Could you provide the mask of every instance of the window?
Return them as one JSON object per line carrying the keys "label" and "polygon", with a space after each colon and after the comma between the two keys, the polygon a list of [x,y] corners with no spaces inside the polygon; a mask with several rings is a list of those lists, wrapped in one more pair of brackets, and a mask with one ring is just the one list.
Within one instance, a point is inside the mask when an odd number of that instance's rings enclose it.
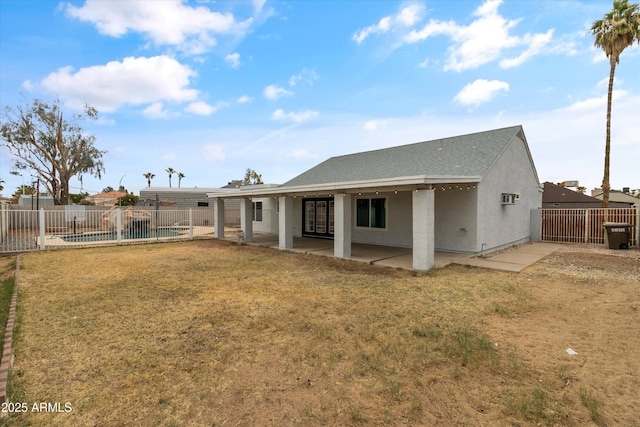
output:
{"label": "window", "polygon": [[197,204],[198,207],[207,207],[209,206],[209,202],[206,202],[198,201]]}
{"label": "window", "polygon": [[358,227],[377,228],[386,228],[386,198],[373,198],[371,199],[357,199],[356,204],[356,224]]}
{"label": "window", "polygon": [[252,205],[252,220],[258,222],[262,222],[262,202],[253,202]]}
{"label": "window", "polygon": [[305,219],[306,217],[305,226],[305,231],[311,233],[315,232],[315,201],[305,201]]}
{"label": "window", "polygon": [[316,232],[322,234],[326,233],[327,221],[327,201],[317,201],[316,206]]}

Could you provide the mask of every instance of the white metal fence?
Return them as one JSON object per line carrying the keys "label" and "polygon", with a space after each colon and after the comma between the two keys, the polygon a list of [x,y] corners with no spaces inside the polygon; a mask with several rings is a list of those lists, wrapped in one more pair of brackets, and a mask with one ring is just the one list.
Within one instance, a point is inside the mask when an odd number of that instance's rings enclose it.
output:
{"label": "white metal fence", "polygon": [[604,244],[606,231],[603,223],[609,222],[630,224],[630,246],[638,246],[638,238],[640,234],[640,208],[596,208],[594,209],[542,209],[542,241]]}
{"label": "white metal fence", "polygon": [[213,237],[214,214],[212,209],[163,209],[113,208],[106,210],[86,209],[82,206],[66,206],[64,210],[15,210],[2,206],[0,210],[0,252],[16,252],[84,246],[125,244]]}

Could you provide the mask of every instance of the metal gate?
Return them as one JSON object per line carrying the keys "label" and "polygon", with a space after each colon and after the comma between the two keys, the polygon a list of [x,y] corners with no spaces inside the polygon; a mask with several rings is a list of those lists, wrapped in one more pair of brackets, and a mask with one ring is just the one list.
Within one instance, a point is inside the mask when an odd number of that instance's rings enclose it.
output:
{"label": "metal gate", "polygon": [[604,244],[605,231],[603,224],[607,222],[624,223],[631,225],[631,233],[630,240],[631,246],[638,246],[638,239],[640,223],[640,208],[596,208],[592,209],[542,209],[542,241]]}

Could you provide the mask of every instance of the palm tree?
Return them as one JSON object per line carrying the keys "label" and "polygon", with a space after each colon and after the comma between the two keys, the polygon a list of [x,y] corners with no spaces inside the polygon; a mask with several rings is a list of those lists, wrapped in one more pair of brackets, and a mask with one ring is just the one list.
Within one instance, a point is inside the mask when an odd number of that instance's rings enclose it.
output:
{"label": "palm tree", "polygon": [[185,177],[186,176],[182,173],[180,172],[176,175],[178,175],[179,183],[179,189],[181,184],[181,179]]}
{"label": "palm tree", "polygon": [[171,187],[171,180],[172,176],[176,171],[172,168],[170,167],[166,169],[166,171],[169,175],[169,187]]}
{"label": "palm tree", "polygon": [[4,186],[3,185],[5,181],[4,180],[0,178],[0,191],[4,190]]}
{"label": "palm tree", "polygon": [[155,174],[149,172],[142,175],[147,179],[148,185],[149,188],[151,184],[151,178],[152,180],[155,176]]}
{"label": "palm tree", "polygon": [[610,182],[610,169],[609,165],[610,161],[611,121],[612,97],[615,69],[619,61],[621,53],[635,42],[640,43],[640,7],[637,3],[629,5],[627,0],[613,0],[613,10],[604,15],[603,19],[594,22],[590,30],[595,38],[594,46],[603,49],[610,61],[610,71],[608,89],[605,154],[603,188],[603,208],[608,208],[609,204]]}

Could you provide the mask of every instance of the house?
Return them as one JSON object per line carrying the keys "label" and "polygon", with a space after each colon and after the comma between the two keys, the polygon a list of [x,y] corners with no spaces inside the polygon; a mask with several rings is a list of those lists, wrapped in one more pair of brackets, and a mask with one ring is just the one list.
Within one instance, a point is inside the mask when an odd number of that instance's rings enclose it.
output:
{"label": "house", "polygon": [[[140,190],[140,205],[147,206],[155,206],[155,201],[159,200],[162,206],[173,206],[187,208],[205,208],[210,207],[210,195],[221,194],[231,191],[236,191],[240,188],[266,188],[276,186],[272,184],[251,185],[239,180],[233,180],[223,187],[219,188],[202,188],[148,187]],[[258,218],[255,231],[268,232],[277,229],[276,216],[272,220],[271,212],[275,213],[275,202],[271,199],[255,200],[254,207],[259,207],[258,212],[252,215]],[[225,202],[225,209],[224,224],[231,227],[240,225],[240,203],[239,199],[227,198]]]}
{"label": "house", "polygon": [[275,228],[269,231],[278,234],[280,249],[292,249],[294,236],[333,239],[334,257],[350,258],[352,242],[411,248],[413,269],[427,270],[433,267],[435,250],[477,254],[489,252],[529,241],[531,237],[532,210],[541,208],[542,191],[522,126],[506,128],[365,152],[333,157],[279,186],[239,188],[227,192],[210,194],[214,202],[216,237],[224,237],[223,219],[226,199],[239,199],[241,224],[247,242],[251,242],[255,223],[252,219],[256,200],[277,199]]}
{"label": "house", "polygon": [[28,194],[20,195],[18,201],[18,205],[24,207],[32,208],[34,209],[38,207],[47,206],[51,206],[55,205],[55,201],[52,195],[44,194],[35,194],[37,195]]}
{"label": "house", "polygon": [[[542,199],[542,207],[546,209],[573,209],[596,208],[602,208],[602,200],[577,192],[563,186],[554,184],[550,182],[544,182],[544,191]],[[610,202],[609,208],[627,208],[631,206],[627,203]]]}
{"label": "house", "polygon": [[162,187],[148,187],[140,190],[139,194],[140,200],[154,200],[158,199],[164,202],[168,202],[174,206],[179,207],[204,207],[209,206],[209,199],[206,195],[210,192],[219,190],[216,188],[184,188]]}
{"label": "house", "polygon": [[[622,192],[615,190],[611,190],[609,196],[610,207],[624,207],[631,208],[640,206],[640,197],[636,196],[630,194],[629,188],[625,187]],[[603,198],[603,194],[602,189],[595,189],[591,191],[593,197],[601,201]],[[620,204],[624,203],[626,206],[612,206],[613,203]]]}

